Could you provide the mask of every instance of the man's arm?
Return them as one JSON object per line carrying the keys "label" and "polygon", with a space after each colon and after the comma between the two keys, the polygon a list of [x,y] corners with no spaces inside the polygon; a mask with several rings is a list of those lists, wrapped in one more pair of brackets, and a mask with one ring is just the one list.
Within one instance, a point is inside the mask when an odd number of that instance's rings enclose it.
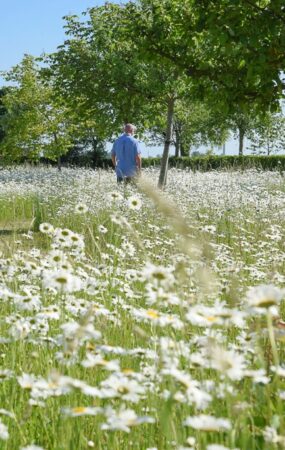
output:
{"label": "man's arm", "polygon": [[136,157],[136,163],[138,172],[142,171],[141,170],[142,165],[142,161],[141,154],[138,154]]}
{"label": "man's arm", "polygon": [[115,143],[114,143],[112,148],[111,155],[112,162],[114,167],[116,167],[116,154],[115,147]]}
{"label": "man's arm", "polygon": [[141,151],[140,146],[138,140],[136,143],[136,154],[135,159],[137,168],[137,172],[139,172],[140,173],[142,165]]}

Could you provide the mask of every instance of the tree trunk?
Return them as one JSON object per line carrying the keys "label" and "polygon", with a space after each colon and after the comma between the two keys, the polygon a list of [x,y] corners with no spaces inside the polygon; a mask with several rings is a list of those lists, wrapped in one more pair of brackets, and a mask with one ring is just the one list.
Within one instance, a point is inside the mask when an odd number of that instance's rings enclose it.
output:
{"label": "tree trunk", "polygon": [[239,156],[243,156],[243,152],[244,142],[245,133],[243,128],[239,128]]}
{"label": "tree trunk", "polygon": [[62,168],[61,163],[61,156],[59,155],[57,159],[57,167],[60,172]]}
{"label": "tree trunk", "polygon": [[92,137],[92,148],[94,153],[96,153],[98,144],[98,140],[96,138]]}
{"label": "tree trunk", "polygon": [[[61,155],[58,155],[57,162],[57,167],[60,172],[62,167],[61,164]],[[57,147],[58,143],[57,135],[54,131],[53,135],[54,137],[55,146]]]}
{"label": "tree trunk", "polygon": [[175,139],[174,143],[175,147],[175,157],[179,157],[180,155],[180,145],[179,134],[177,130],[175,130]]}
{"label": "tree trunk", "polygon": [[174,107],[175,101],[174,97],[170,97],[168,101],[167,120],[167,126],[164,145],[163,156],[162,154],[160,173],[159,175],[158,186],[161,190],[165,187],[167,178],[168,163],[169,155],[169,151],[171,140],[174,111]]}
{"label": "tree trunk", "polygon": [[175,147],[175,157],[177,157],[181,156],[181,130],[179,124],[178,122],[173,130],[173,134],[175,135],[174,143]]}
{"label": "tree trunk", "polygon": [[180,147],[181,151],[180,153],[183,158],[183,156],[185,157],[189,157],[190,152],[190,148],[185,148],[185,146],[181,141],[181,143]]}

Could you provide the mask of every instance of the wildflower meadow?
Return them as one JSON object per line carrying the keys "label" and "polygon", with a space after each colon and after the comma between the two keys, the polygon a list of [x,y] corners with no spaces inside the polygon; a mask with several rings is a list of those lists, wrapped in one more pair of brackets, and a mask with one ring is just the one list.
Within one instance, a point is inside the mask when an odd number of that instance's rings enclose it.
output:
{"label": "wildflower meadow", "polygon": [[157,169],[145,169],[138,185],[117,185],[113,172],[85,169],[15,167],[0,169],[0,293],[1,300],[0,367],[0,448],[8,450],[80,450],[92,448],[99,450],[157,449],[198,450],[269,450],[285,448],[285,366],[284,357],[285,327],[284,305],[285,293],[285,186],[283,173],[252,170],[199,172],[170,169],[166,188],[163,192],[156,189]]}

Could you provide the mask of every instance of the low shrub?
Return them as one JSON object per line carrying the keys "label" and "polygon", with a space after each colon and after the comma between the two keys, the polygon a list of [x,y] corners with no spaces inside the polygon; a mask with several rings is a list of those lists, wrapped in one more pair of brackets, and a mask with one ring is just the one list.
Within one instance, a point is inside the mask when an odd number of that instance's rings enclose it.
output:
{"label": "low shrub", "polygon": [[[184,169],[188,168],[192,170],[205,171],[227,169],[248,169],[253,168],[263,170],[276,170],[285,171],[285,155],[259,156],[252,155],[238,156],[228,155],[226,156],[216,156],[194,157],[177,157],[171,156],[169,159],[169,166]],[[143,167],[159,166],[161,159],[156,157],[154,158],[143,158]]]}

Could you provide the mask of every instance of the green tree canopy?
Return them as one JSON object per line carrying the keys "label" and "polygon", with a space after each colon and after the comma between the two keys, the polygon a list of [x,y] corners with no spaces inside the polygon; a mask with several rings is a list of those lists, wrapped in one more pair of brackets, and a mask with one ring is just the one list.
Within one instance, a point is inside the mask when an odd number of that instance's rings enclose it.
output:
{"label": "green tree canopy", "polygon": [[55,95],[52,85],[43,82],[40,70],[32,56],[26,55],[21,63],[13,68],[6,75],[7,80],[14,83],[9,89],[3,100],[4,105],[7,111],[2,120],[2,125],[5,132],[5,136],[1,144],[0,150],[2,155],[5,159],[12,160],[26,159],[35,160],[42,156],[52,159],[56,159],[61,155],[65,153],[71,145],[72,141],[71,135],[72,131],[71,113],[68,109],[62,97]]}
{"label": "green tree canopy", "polygon": [[130,14],[136,14],[134,39],[141,44],[142,51],[147,53],[150,58],[160,56],[183,70],[196,86],[197,94],[222,98],[227,107],[232,108],[237,104],[241,106],[253,101],[258,103],[261,109],[270,106],[277,109],[285,86],[283,71],[285,67],[285,32],[284,1],[278,0],[141,0],[139,9],[130,3]]}
{"label": "green tree canopy", "polygon": [[175,104],[191,87],[187,78],[180,70],[167,61],[162,62],[160,58],[149,60],[141,55],[131,37],[130,31],[133,25],[134,16],[129,14],[129,5],[116,5],[108,3],[101,7],[91,8],[88,13],[90,19],[82,21],[73,16],[66,18],[67,22],[66,28],[69,37],[56,53],[48,58],[49,70],[56,78],[59,91],[68,99],[73,108],[82,109],[82,115],[95,118],[99,135],[110,138],[121,129],[123,123],[134,122],[142,132],[148,129],[158,122],[165,122],[165,143],[159,184],[163,187],[165,183],[169,148],[171,137]]}
{"label": "green tree canopy", "polygon": [[250,137],[251,141],[251,145],[250,147],[254,153],[270,155],[270,154],[279,152],[284,151],[285,145],[285,119],[284,115],[280,113],[274,114],[266,113],[262,120],[258,121],[252,132]]}

